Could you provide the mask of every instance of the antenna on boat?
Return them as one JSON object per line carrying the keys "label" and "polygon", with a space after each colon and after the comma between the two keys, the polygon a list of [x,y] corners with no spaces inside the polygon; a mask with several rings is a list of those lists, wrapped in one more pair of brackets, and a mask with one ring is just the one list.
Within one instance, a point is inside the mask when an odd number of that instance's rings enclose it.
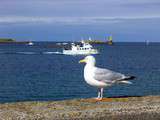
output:
{"label": "antenna on boat", "polygon": [[71,43],[74,43],[74,36],[72,34],[72,38]]}
{"label": "antenna on boat", "polygon": [[92,41],[91,37],[89,37],[89,41]]}
{"label": "antenna on boat", "polygon": [[84,41],[83,37],[81,37],[81,41]]}

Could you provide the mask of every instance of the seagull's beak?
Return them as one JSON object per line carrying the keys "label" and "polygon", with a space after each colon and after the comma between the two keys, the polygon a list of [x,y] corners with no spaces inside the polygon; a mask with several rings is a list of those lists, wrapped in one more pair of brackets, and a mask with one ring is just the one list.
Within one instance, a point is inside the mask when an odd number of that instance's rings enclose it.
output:
{"label": "seagull's beak", "polygon": [[83,59],[78,62],[80,63],[85,63],[86,61],[87,60]]}

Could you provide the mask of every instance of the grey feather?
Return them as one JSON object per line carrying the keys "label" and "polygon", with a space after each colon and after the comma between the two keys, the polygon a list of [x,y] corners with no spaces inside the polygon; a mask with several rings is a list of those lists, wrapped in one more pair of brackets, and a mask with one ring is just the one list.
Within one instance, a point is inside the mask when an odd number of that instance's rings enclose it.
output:
{"label": "grey feather", "polygon": [[120,73],[119,73],[106,69],[96,67],[95,71],[94,72],[94,79],[101,81],[103,81],[107,83],[113,83],[117,81],[119,81],[125,78],[125,75]]}

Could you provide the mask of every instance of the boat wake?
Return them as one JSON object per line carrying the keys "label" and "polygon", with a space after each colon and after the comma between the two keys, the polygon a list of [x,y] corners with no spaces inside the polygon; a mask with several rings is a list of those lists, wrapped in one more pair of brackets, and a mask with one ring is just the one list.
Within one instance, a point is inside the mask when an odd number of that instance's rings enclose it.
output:
{"label": "boat wake", "polygon": [[41,54],[64,54],[61,52],[57,52],[59,51],[55,52],[53,52],[47,51],[49,52],[44,52]]}
{"label": "boat wake", "polygon": [[57,52],[59,51],[55,52],[50,51],[46,52],[0,52],[0,54],[14,54],[27,55],[34,55],[43,54],[41,55],[45,54],[43,55],[52,54],[62,54],[62,52]]}
{"label": "boat wake", "polygon": [[35,52],[16,52],[16,54],[24,54],[29,55],[38,54]]}

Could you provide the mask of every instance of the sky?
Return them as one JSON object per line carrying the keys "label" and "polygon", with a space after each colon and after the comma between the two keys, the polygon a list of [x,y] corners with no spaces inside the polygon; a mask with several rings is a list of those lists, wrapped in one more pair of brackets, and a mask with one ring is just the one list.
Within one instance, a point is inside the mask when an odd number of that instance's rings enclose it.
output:
{"label": "sky", "polygon": [[159,35],[160,27],[160,0],[0,0],[0,38],[11,38],[15,39],[19,41],[27,40],[40,41],[77,41],[83,39],[87,39],[90,37],[93,39],[104,40],[111,35],[113,36],[113,40],[117,42],[121,41],[126,42],[142,42],[147,40],[156,42],[160,42],[160,33]]}

